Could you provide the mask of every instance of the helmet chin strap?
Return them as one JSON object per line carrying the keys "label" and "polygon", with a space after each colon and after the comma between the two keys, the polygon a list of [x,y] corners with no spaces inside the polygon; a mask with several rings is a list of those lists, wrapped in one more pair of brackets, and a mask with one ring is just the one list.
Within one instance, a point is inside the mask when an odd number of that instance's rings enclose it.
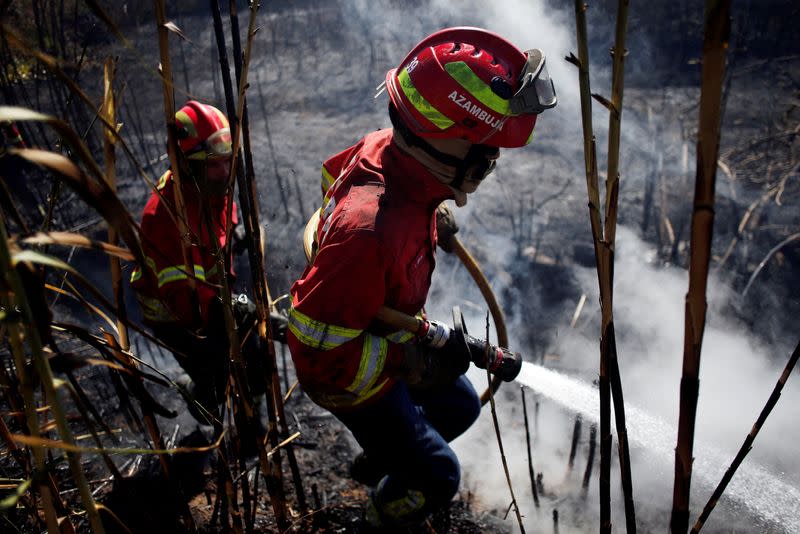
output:
{"label": "helmet chin strap", "polygon": [[400,117],[394,105],[389,105],[390,118],[396,132],[400,134],[401,148],[403,148],[428,168],[444,183],[453,189],[456,194],[457,205],[461,206],[466,203],[466,196],[462,193],[471,193],[475,191],[482,180],[495,169],[495,161],[499,153],[499,149],[485,145],[472,144],[463,158],[440,151],[422,138],[411,132]]}

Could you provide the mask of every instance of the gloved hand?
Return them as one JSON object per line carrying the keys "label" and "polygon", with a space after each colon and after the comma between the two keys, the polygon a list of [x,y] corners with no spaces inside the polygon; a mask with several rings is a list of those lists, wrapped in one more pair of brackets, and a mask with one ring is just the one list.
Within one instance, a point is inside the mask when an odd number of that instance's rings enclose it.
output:
{"label": "gloved hand", "polygon": [[270,312],[270,323],[273,340],[280,343],[286,344],[286,340],[288,327],[288,318],[285,314],[285,312]]}
{"label": "gloved hand", "polygon": [[[232,296],[232,305],[234,317],[240,332],[245,331],[253,326],[257,319],[257,311],[255,303],[245,294],[233,295]],[[276,312],[270,312],[270,323],[272,332],[273,340],[282,343],[286,344],[286,334],[288,327],[288,319],[284,313]]]}
{"label": "gloved hand", "polygon": [[436,215],[438,242],[439,247],[448,253],[453,253],[453,238],[459,229],[453,213],[449,208],[446,203],[441,203],[437,208]]}
{"label": "gloved hand", "polygon": [[437,321],[424,321],[424,333],[419,338],[417,343],[436,351],[442,353],[442,358],[446,363],[434,361],[434,365],[441,365],[453,366],[455,371],[459,369],[458,365],[463,365],[463,373],[468,367],[471,360],[477,367],[488,370],[505,381],[514,381],[521,370],[522,362],[522,356],[505,348],[487,344],[487,341],[475,338],[468,334],[461,311],[457,305],[453,309],[453,328]]}
{"label": "gloved hand", "polygon": [[409,384],[422,388],[450,384],[467,371],[470,364],[470,353],[466,346],[459,346],[455,343],[446,343],[442,348],[436,348],[420,343],[409,343],[404,345],[404,360],[400,377]]}
{"label": "gloved hand", "polygon": [[244,293],[241,294],[232,294],[231,298],[234,318],[240,331],[250,328],[255,322],[257,318],[257,312],[255,303]]}
{"label": "gloved hand", "polygon": [[240,221],[234,228],[232,234],[232,248],[233,254],[238,255],[244,252],[247,248],[246,231],[243,224]]}

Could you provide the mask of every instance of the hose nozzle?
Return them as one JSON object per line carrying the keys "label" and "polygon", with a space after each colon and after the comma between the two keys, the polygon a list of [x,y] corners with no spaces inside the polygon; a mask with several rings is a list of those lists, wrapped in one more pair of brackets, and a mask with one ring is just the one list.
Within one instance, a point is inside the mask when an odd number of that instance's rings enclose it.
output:
{"label": "hose nozzle", "polygon": [[456,336],[462,338],[469,350],[472,362],[479,368],[486,369],[506,382],[510,382],[516,379],[521,370],[522,358],[521,354],[509,350],[509,349],[489,344],[484,340],[475,338],[467,333],[460,307],[456,306],[453,310],[454,332]]}

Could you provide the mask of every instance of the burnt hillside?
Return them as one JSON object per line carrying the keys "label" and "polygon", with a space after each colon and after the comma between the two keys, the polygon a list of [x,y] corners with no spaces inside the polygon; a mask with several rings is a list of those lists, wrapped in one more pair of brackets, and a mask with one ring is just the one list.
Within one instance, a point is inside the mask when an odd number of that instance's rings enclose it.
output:
{"label": "burnt hillside", "polygon": [[[505,385],[497,395],[500,425],[527,531],[591,532],[599,525],[596,442],[595,405],[580,402],[596,393],[600,310],[585,183],[577,74],[563,58],[576,50],[573,5],[560,2],[464,2],[456,6],[443,0],[284,0],[261,3],[250,59],[247,94],[250,146],[266,247],[265,271],[273,300],[286,293],[305,265],[300,235],[318,204],[320,163],[372,130],[389,127],[386,95],[375,98],[375,88],[420,38],[447,25],[479,25],[501,33],[522,47],[543,49],[560,98],[558,107],[541,115],[530,147],[503,151],[496,171],[456,214],[461,240],[482,266],[505,312],[512,345],[530,363],[569,377],[566,387],[555,375],[536,375],[541,384]],[[796,2],[736,0],[733,9],[717,174],[708,325],[701,378],[698,432],[697,481],[692,488],[693,520],[758,414],[796,341],[800,299],[800,187],[799,177],[800,15]],[[622,127],[618,239],[614,306],[622,384],[634,413],[628,423],[633,442],[634,497],[641,532],[664,530],[669,522],[680,372],[692,202],[695,182],[702,16],[701,2],[631,2]],[[279,454],[289,521],[278,527],[265,479],[254,458],[227,466],[216,453],[173,454],[184,502],[163,482],[159,459],[140,452],[153,446],[136,388],[102,364],[74,364],[81,358],[108,359],[104,335],[115,328],[72,292],[113,317],[114,311],[68,274],[48,266],[41,280],[63,292],[45,291],[40,310],[48,309],[62,357],[55,376],[72,385],[98,413],[86,415],[68,394],[62,396],[74,433],[93,445],[137,450],[108,459],[129,483],[115,482],[105,458],[95,453],[82,456],[91,491],[133,531],[185,528],[187,507],[201,531],[224,532],[236,524],[224,481],[226,469],[246,526],[262,532],[353,532],[357,527],[367,489],[349,478],[347,468],[358,447],[339,422],[296,389],[290,356],[277,345],[279,398],[288,393],[282,438],[300,432],[292,446],[303,487],[299,490],[285,451]],[[38,0],[2,6],[3,25],[21,37],[26,47],[54,58],[63,75],[3,37],[2,106],[20,106],[60,118],[83,139],[92,158],[105,170],[104,125],[94,116],[102,100],[104,62],[115,59],[116,122],[132,157],[116,146],[116,188],[122,207],[138,220],[153,183],[168,166],[157,31],[152,4],[99,2],[128,43],[82,2]],[[747,462],[770,478],[738,478],[752,485],[724,497],[703,532],[791,532],[799,516],[797,441],[798,380],[794,374]],[[10,154],[0,160],[3,220],[14,237],[40,230],[73,232],[100,241],[108,240],[107,221],[64,182]],[[517,532],[487,406],[477,425],[454,444],[463,466],[462,490],[452,508],[434,518],[425,532]],[[211,12],[204,1],[167,4],[166,16],[178,29],[168,34],[176,105],[191,97],[226,109]],[[132,329],[130,353],[143,361],[146,389],[167,412],[154,416],[166,447],[208,445],[217,429],[198,426],[186,411],[186,401],[169,382],[181,373],[170,353]],[[440,251],[428,308],[429,316],[450,322],[452,306],[461,306],[473,335],[484,335],[486,305],[460,262]],[[38,389],[24,390],[14,347],[5,329],[0,410],[11,435],[28,432],[23,411],[33,398],[44,414],[46,401]],[[602,0],[588,5],[592,90],[608,98],[616,2]],[[51,244],[34,249],[61,259],[114,300],[108,258],[97,250]],[[65,502],[58,517],[69,516],[79,531],[91,531],[68,466],[55,449],[48,469]],[[26,144],[64,155],[88,173],[91,168],[58,132],[41,121],[17,121]],[[3,497],[37,472],[31,446],[16,453],[4,438],[0,468],[8,481]],[[26,532],[45,530],[39,502],[26,494],[1,519]],[[605,180],[608,113],[595,102],[594,115],[601,183]],[[533,505],[521,395],[526,396],[540,504]],[[613,452],[613,520],[619,529],[624,519],[617,458]],[[247,256],[237,257],[237,291],[254,292]],[[141,325],[141,311],[124,282],[124,308],[131,323]],[[221,11],[229,62],[234,48],[228,4]],[[50,412],[40,418],[45,438],[63,439]],[[249,16],[248,4],[238,1],[238,25],[244,39]],[[763,506],[759,496],[773,496],[777,488],[788,488],[779,506]],[[80,86],[92,105],[70,90],[65,78]],[[476,371],[469,376],[481,390],[487,378]],[[124,260],[122,279],[127,282],[133,263]]]}

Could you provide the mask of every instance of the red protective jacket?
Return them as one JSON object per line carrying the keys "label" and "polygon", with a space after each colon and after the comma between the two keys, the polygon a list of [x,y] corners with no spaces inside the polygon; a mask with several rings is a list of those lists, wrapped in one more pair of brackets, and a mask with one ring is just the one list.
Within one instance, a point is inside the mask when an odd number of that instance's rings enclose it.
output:
{"label": "red protective jacket", "polygon": [[406,333],[388,333],[372,322],[382,304],[412,315],[418,313],[425,303],[435,263],[436,231],[435,210],[442,201],[452,197],[452,192],[417,161],[399,150],[392,140],[392,129],[370,133],[355,145],[325,161],[322,168],[324,198],[317,233],[318,251],[313,262],[291,288],[293,300],[290,312],[288,341],[299,380],[313,400],[329,409],[344,410],[376,400],[391,387],[403,357],[401,343],[413,337]]}
{"label": "red protective jacket", "polygon": [[[191,270],[185,268],[174,200],[174,183],[171,172],[167,171],[160,179],[157,188],[161,195],[153,191],[144,209],[141,221],[141,240],[148,267],[142,270],[138,265],[132,273],[131,284],[139,301],[145,322],[151,325],[174,324],[196,331],[208,326],[209,312],[212,301],[218,297],[220,280],[213,242],[201,210],[203,199],[210,211],[214,237],[221,251],[226,243],[227,198],[209,196],[202,199],[194,186],[188,182],[182,186],[187,219],[187,229],[191,237],[190,260],[193,264]],[[189,272],[194,272],[195,291],[190,287]],[[235,203],[232,208],[232,225],[237,223]],[[229,275],[234,275],[232,265]]]}

